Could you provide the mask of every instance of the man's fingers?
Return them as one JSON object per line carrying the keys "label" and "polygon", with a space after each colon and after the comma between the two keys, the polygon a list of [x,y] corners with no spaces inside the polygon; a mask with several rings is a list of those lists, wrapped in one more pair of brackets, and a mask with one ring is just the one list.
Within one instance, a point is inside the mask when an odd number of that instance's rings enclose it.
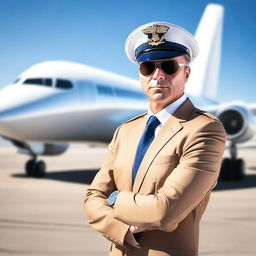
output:
{"label": "man's fingers", "polygon": [[138,233],[143,231],[146,230],[146,229],[142,227],[132,226],[131,225],[130,230],[132,233]]}

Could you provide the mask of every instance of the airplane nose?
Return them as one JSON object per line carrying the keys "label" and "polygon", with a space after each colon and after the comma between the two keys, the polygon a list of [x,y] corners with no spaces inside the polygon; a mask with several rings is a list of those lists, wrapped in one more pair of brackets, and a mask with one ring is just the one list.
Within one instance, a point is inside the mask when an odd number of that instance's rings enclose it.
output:
{"label": "airplane nose", "polygon": [[0,91],[0,134],[7,137],[18,138],[24,131],[29,129],[29,125],[25,125],[25,121],[23,120],[29,119],[33,116],[37,114],[38,115],[40,111],[39,110],[45,109],[46,104],[45,100],[52,97],[59,93],[51,90],[46,90],[39,88],[29,87],[25,87],[21,85],[11,85],[6,87]]}
{"label": "airplane nose", "polygon": [[[68,92],[64,91],[56,90],[40,97],[31,98],[26,101],[21,102],[17,105],[15,101],[7,106],[0,106],[0,135],[2,135],[19,140],[38,140],[40,137],[43,141],[48,136],[53,136],[53,131],[56,134],[60,133],[60,129],[63,128],[63,116],[66,110],[72,118],[72,112],[76,111],[76,107],[79,108],[80,100],[79,94],[75,91]],[[36,94],[40,94],[39,90]]]}
{"label": "airplane nose", "polygon": [[18,112],[22,110],[18,108],[13,107],[15,108],[9,109],[0,110],[0,135],[13,138],[17,138],[17,132],[15,131],[20,130],[16,128],[18,128],[17,121],[19,119],[21,119],[21,115],[20,117]]}

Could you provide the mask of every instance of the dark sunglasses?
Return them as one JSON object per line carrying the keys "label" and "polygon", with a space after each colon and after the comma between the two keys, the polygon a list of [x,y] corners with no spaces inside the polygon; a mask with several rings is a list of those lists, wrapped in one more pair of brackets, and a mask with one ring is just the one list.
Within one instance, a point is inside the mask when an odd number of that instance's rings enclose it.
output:
{"label": "dark sunglasses", "polygon": [[179,67],[188,66],[190,65],[178,63],[176,60],[168,60],[170,61],[154,62],[148,61],[140,63],[139,66],[139,70],[142,75],[147,76],[152,74],[156,68],[156,67],[160,67],[166,74],[171,75],[175,74],[178,71]]}

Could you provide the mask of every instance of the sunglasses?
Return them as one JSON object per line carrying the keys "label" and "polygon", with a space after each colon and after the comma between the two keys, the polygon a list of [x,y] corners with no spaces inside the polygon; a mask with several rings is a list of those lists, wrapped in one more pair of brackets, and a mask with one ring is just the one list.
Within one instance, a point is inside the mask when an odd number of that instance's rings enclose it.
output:
{"label": "sunglasses", "polygon": [[154,62],[147,61],[139,64],[139,70],[142,75],[147,76],[152,74],[156,68],[156,67],[160,67],[166,74],[171,75],[175,74],[178,71],[179,67],[188,66],[190,65],[178,63],[176,60],[168,60],[170,61]]}

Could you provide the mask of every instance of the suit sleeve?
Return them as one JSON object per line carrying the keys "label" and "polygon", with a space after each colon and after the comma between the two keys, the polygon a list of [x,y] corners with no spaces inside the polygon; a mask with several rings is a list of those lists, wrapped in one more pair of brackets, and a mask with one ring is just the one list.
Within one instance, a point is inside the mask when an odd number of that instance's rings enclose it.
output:
{"label": "suit sleeve", "polygon": [[84,203],[85,214],[90,225],[108,239],[116,244],[123,245],[124,243],[124,238],[130,226],[113,217],[113,208],[109,206],[107,201],[108,197],[116,188],[113,176],[113,162],[114,146],[117,135],[119,129],[117,129],[110,144],[109,145],[107,155],[102,167],[95,177],[87,192]]}
{"label": "suit sleeve", "polygon": [[115,203],[113,215],[116,219],[133,226],[141,226],[149,229],[157,229],[170,232],[175,229],[178,225],[200,202],[211,190],[217,183],[222,157],[225,146],[226,134],[222,125],[218,120],[213,120],[197,128],[189,137],[183,147],[183,152],[178,165],[167,178],[162,188],[155,194],[148,195],[123,191],[119,194]]}

